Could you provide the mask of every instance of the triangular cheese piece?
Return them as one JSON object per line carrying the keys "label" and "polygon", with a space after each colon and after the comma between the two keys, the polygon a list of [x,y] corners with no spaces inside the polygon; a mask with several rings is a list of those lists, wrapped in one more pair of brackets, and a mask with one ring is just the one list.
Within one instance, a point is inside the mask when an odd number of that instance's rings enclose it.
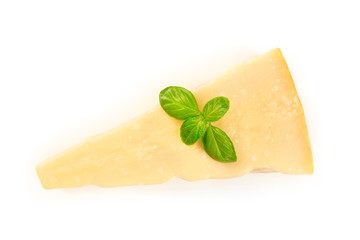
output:
{"label": "triangular cheese piece", "polygon": [[208,100],[218,96],[226,96],[230,101],[230,109],[221,120],[213,124],[226,132],[233,142],[237,155],[237,162],[231,163],[221,163],[210,158],[202,148],[200,141],[192,146],[188,146],[181,142],[179,131],[182,122],[169,117],[160,107],[156,107],[140,117],[106,133],[92,137],[81,144],[38,165],[37,172],[44,188],[50,189],[57,188],[79,187],[86,185],[95,185],[106,187],[162,183],[176,177],[190,181],[206,179],[215,179],[237,177],[252,172],[260,172],[275,171],[287,174],[311,174],[313,170],[312,156],[306,124],[303,110],[287,65],[279,49],[274,49],[266,54],[237,66],[224,75],[193,92],[201,109]]}

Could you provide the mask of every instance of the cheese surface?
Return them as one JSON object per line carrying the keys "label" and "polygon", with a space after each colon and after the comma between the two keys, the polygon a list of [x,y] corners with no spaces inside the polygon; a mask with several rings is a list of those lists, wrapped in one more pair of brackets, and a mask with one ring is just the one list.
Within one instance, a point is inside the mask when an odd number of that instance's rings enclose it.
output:
{"label": "cheese surface", "polygon": [[82,143],[38,165],[36,169],[42,184],[45,189],[76,187],[87,185],[95,185],[106,187],[163,183],[175,177],[190,181],[206,179],[215,179],[237,177],[252,172],[264,172],[275,171],[287,174],[311,174],[313,170],[312,154],[303,110],[287,65],[279,49],[273,49],[268,53],[234,67],[225,74],[193,92],[201,110],[208,100],[218,96],[226,96],[230,101],[230,108],[223,118],[213,124],[227,133],[234,145],[237,156],[237,161],[232,163],[221,163],[210,158],[203,149],[200,141],[191,146],[184,145],[180,138],[180,127],[182,122],[170,117],[158,106],[136,119],[103,134],[91,137]]}

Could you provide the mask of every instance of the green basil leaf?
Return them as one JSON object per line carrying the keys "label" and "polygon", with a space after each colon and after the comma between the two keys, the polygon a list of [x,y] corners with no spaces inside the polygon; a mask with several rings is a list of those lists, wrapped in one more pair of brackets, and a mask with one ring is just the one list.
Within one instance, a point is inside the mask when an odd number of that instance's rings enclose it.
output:
{"label": "green basil leaf", "polygon": [[204,134],[206,130],[207,124],[207,122],[202,115],[198,116],[191,117],[185,120],[182,125],[180,129],[180,133],[181,139],[186,145],[192,145],[198,141]]}
{"label": "green basil leaf", "polygon": [[196,100],[193,94],[188,90],[181,87],[171,86],[164,89],[160,92],[159,98],[160,104],[166,113],[172,117],[179,120],[184,120],[188,118],[193,116],[200,115],[200,111],[197,104]]}
{"label": "green basil leaf", "polygon": [[232,142],[230,138],[220,129],[211,125],[210,124],[207,128],[205,133],[202,138],[202,143],[203,147],[209,156],[216,160],[220,161],[221,162],[235,162],[237,159],[234,147]]}
{"label": "green basil leaf", "polygon": [[217,121],[224,116],[227,111],[228,111],[230,103],[229,102],[228,98],[224,97],[216,97],[209,101],[208,101],[204,107],[203,112],[204,116],[207,121],[213,122]]}

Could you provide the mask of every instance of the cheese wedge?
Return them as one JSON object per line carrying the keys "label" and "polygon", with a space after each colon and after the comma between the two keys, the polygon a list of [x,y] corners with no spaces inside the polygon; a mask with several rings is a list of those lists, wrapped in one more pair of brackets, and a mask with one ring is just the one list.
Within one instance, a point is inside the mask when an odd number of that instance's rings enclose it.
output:
{"label": "cheese wedge", "polygon": [[230,108],[223,118],[214,124],[226,132],[233,142],[238,160],[233,163],[221,163],[210,158],[203,149],[199,140],[195,145],[188,146],[181,142],[180,135],[180,127],[182,122],[169,117],[159,106],[149,111],[140,117],[112,130],[103,134],[91,137],[81,144],[58,155],[38,165],[36,169],[43,187],[47,189],[77,187],[88,185],[95,185],[106,187],[163,183],[175,177],[190,181],[206,179],[215,179],[237,177],[252,172],[269,172],[274,171],[286,174],[311,174],[313,170],[312,154],[303,110],[287,65],[280,50],[275,49],[259,57],[234,67],[224,75],[193,92],[201,109],[209,99],[219,96],[226,96],[230,101]]}

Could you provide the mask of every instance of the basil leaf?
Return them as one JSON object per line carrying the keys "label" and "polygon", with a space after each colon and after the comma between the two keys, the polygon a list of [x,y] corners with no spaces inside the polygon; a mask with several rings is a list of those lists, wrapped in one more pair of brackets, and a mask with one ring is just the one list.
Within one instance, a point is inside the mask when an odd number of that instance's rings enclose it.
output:
{"label": "basil leaf", "polygon": [[171,86],[164,89],[160,92],[159,98],[160,104],[166,113],[172,117],[179,120],[184,120],[190,117],[195,116],[201,114],[199,109],[195,98],[193,94],[188,90],[181,87]]}
{"label": "basil leaf", "polygon": [[213,122],[217,121],[225,115],[229,108],[229,103],[230,105],[228,98],[224,97],[216,97],[209,101],[208,101],[204,107],[203,112],[205,119],[211,122]]}
{"label": "basil leaf", "polygon": [[209,125],[205,133],[202,138],[202,143],[203,147],[210,157],[221,162],[235,162],[237,159],[234,147],[232,142],[225,132],[224,132],[218,128],[211,125]]}
{"label": "basil leaf", "polygon": [[201,116],[197,116],[191,117],[185,120],[182,125],[180,129],[180,134],[182,142],[183,142],[187,145],[192,145],[198,141],[204,134],[206,130],[207,125],[207,121],[205,120],[203,116],[199,115]]}

